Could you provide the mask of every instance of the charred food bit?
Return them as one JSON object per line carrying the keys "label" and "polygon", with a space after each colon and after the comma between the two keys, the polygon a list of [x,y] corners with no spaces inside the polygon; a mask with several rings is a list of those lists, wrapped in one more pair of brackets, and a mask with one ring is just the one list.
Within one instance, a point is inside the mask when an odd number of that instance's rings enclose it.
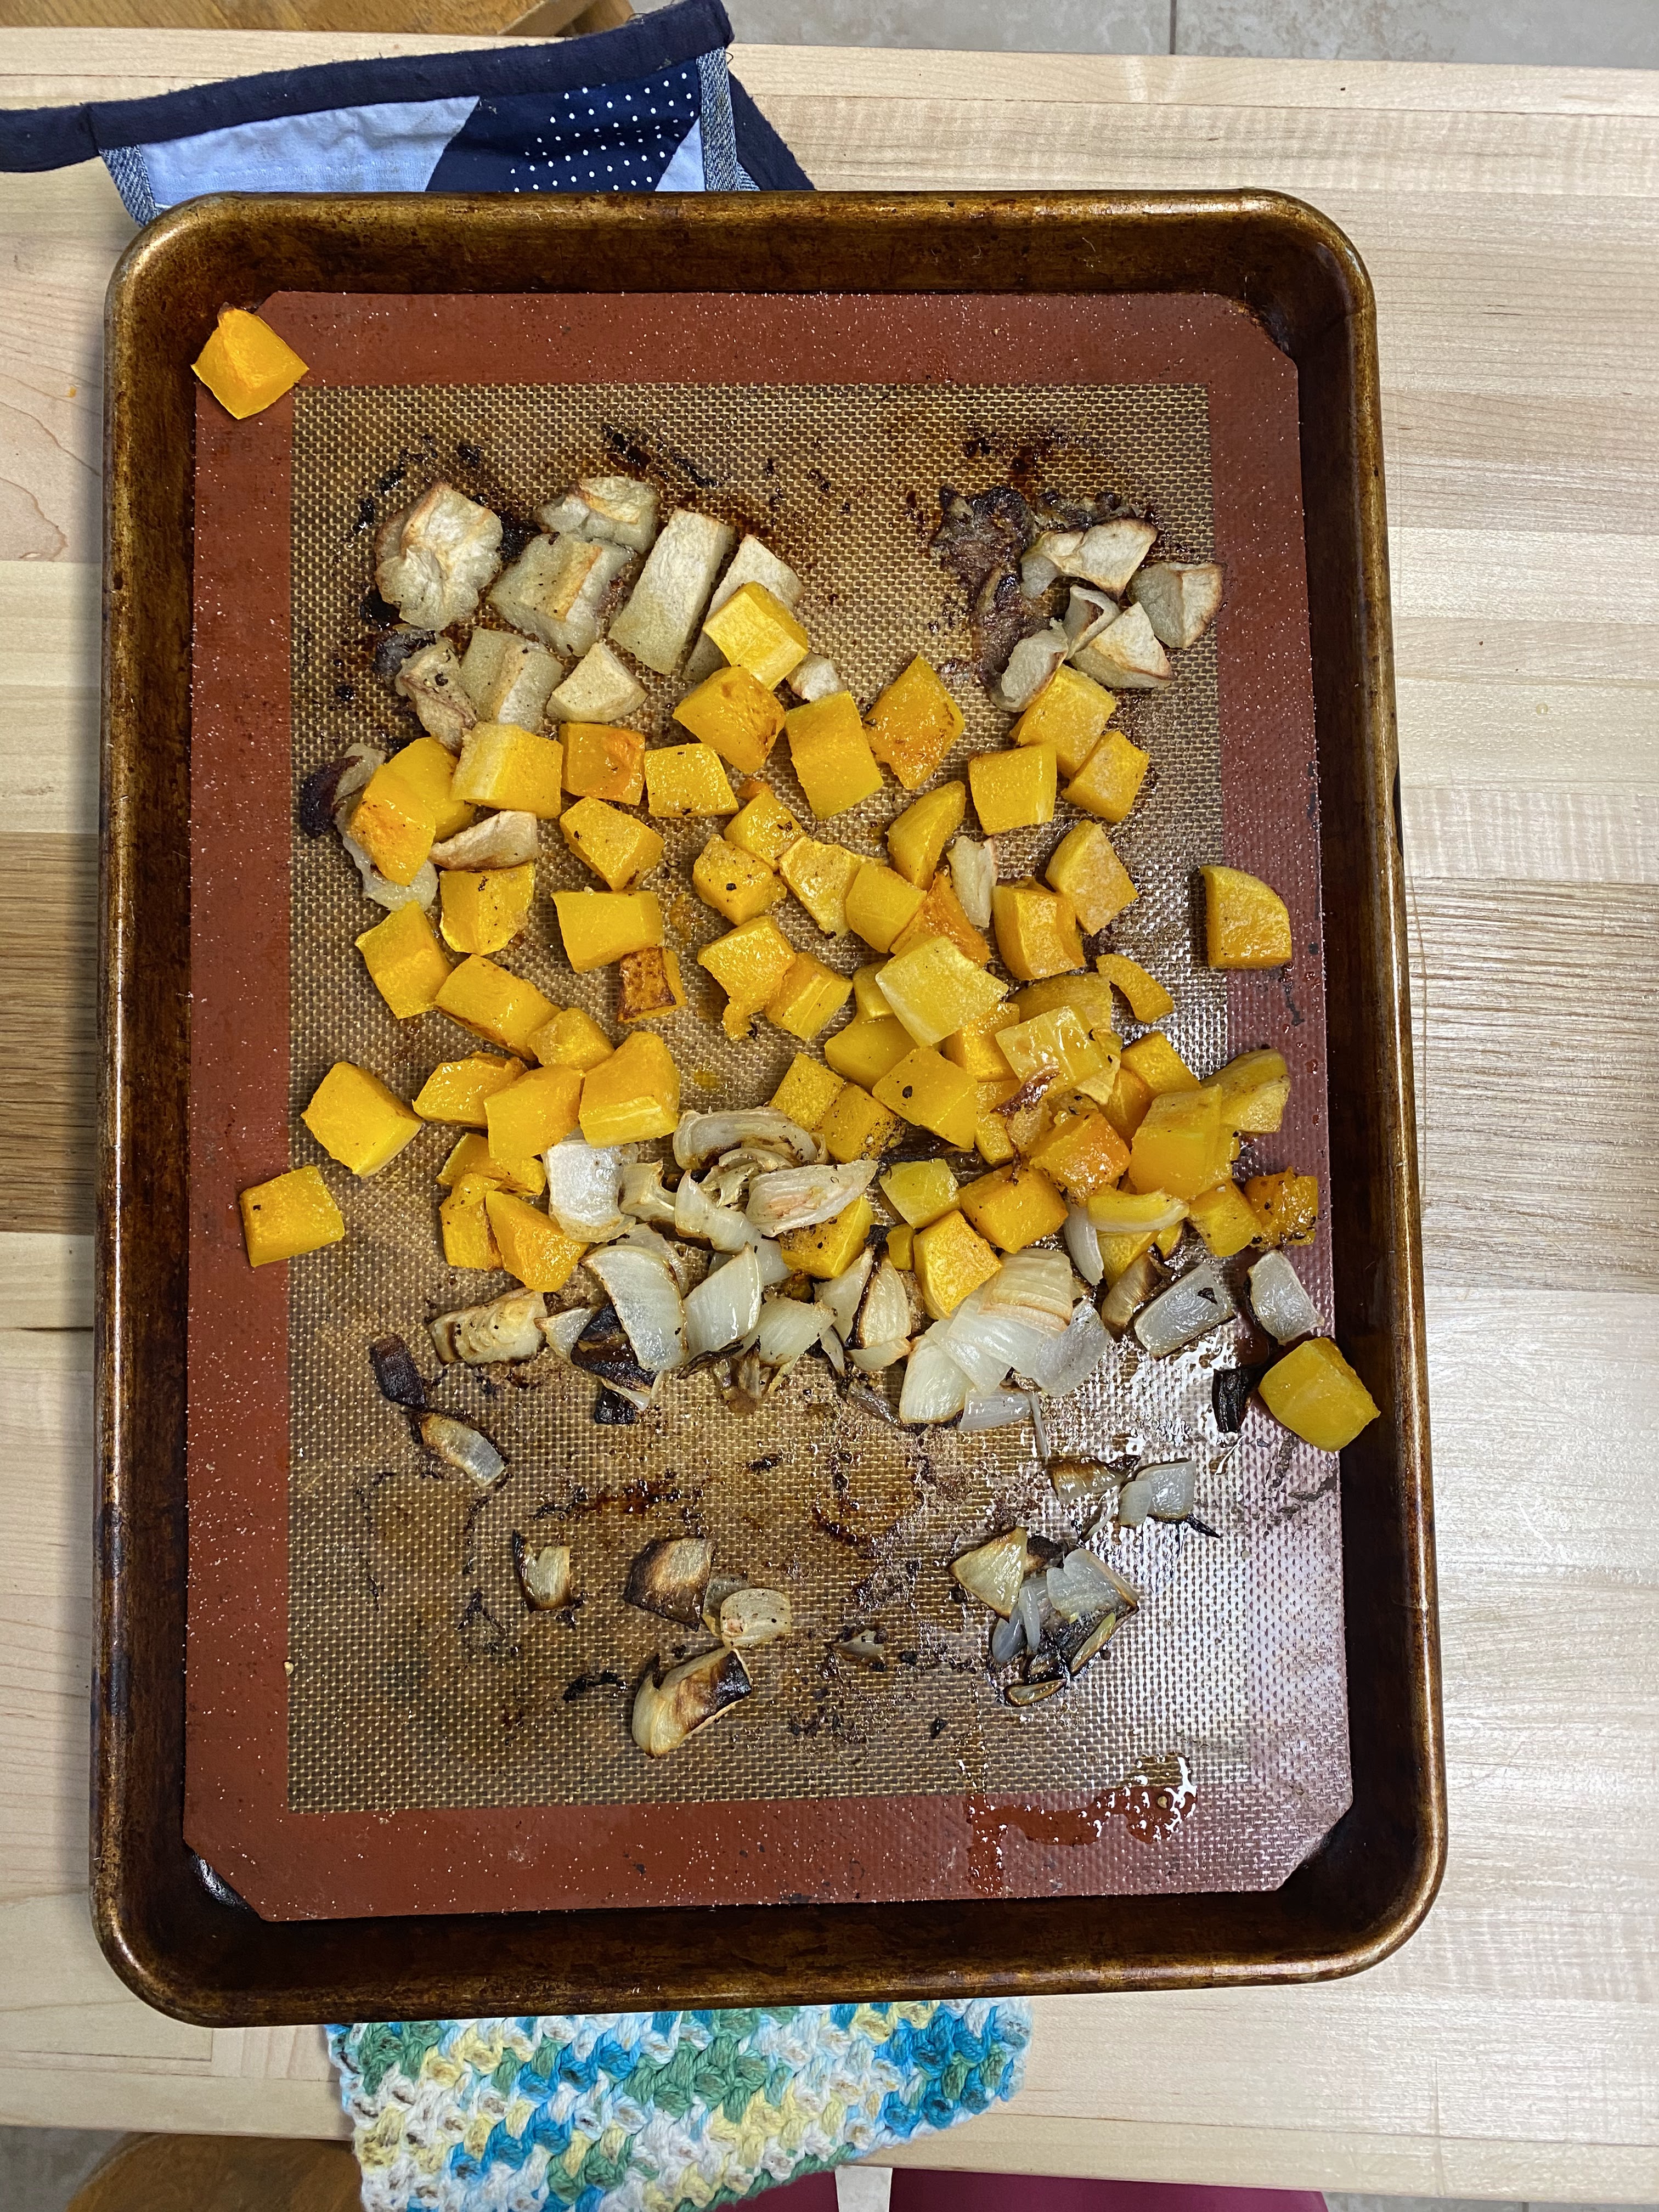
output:
{"label": "charred food bit", "polygon": [[453,752],[459,753],[464,738],[479,717],[462,683],[462,665],[448,638],[441,638],[407,659],[395,678],[395,690],[410,702],[424,731]]}
{"label": "charred food bit", "polygon": [[378,536],[375,581],[381,596],[398,609],[405,622],[436,632],[475,614],[482,590],[497,573],[501,532],[501,520],[489,509],[466,498],[447,482],[437,483],[411,507],[388,519]]}
{"label": "charred food bit", "polygon": [[887,1661],[884,1648],[884,1634],[879,1627],[865,1626],[845,1631],[832,1648],[835,1655],[872,1672],[886,1672]]}
{"label": "charred food bit", "polygon": [[700,1622],[713,1566],[713,1546],[706,1538],[664,1538],[647,1546],[631,1563],[624,1593],[626,1601],[646,1611],[694,1626]]}
{"label": "charred food bit", "polygon": [[476,1429],[447,1415],[428,1412],[418,1424],[422,1443],[436,1458],[456,1471],[466,1474],[482,1491],[492,1487],[505,1474],[507,1462],[493,1443]]}
{"label": "charred food bit", "polygon": [[[655,1376],[641,1367],[614,1306],[607,1303],[596,1310],[571,1346],[568,1357],[574,1366],[594,1375],[608,1389],[641,1411],[650,1403]],[[616,1419],[615,1414],[596,1415],[596,1419]]]}
{"label": "charred food bit", "polygon": [[373,1341],[369,1347],[369,1357],[376,1383],[386,1399],[410,1411],[424,1412],[427,1405],[424,1381],[403,1337],[392,1333]]}
{"label": "charred food bit", "polygon": [[512,1540],[512,1553],[514,1567],[526,1606],[533,1611],[558,1611],[570,1601],[572,1583],[571,1551],[568,1546],[551,1545],[532,1549],[520,1534],[514,1531]]}
{"label": "charred food bit", "polygon": [[647,1672],[635,1697],[631,1725],[634,1741],[651,1756],[661,1756],[677,1749],[693,1732],[714,1721],[750,1692],[752,1684],[738,1653],[723,1646],[659,1674],[655,1667]]}
{"label": "charred food bit", "polygon": [[489,1364],[500,1361],[529,1360],[544,1349],[544,1335],[539,1325],[545,1313],[545,1298],[540,1291],[519,1291],[484,1303],[437,1316],[428,1323],[441,1364]]}
{"label": "charred food bit", "polygon": [[1227,1367],[1216,1370],[1212,1376],[1212,1405],[1218,1427],[1225,1434],[1236,1434],[1241,1430],[1250,1398],[1266,1370],[1266,1365]]}

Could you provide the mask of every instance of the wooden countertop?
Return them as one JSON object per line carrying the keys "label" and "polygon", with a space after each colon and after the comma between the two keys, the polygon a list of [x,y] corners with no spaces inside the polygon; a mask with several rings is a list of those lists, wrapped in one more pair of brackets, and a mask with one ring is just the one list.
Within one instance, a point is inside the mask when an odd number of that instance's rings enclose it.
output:
{"label": "wooden countertop", "polygon": [[[1401,1954],[1354,1981],[1292,1990],[1044,2001],[1023,2098],[911,2155],[915,2163],[1370,2191],[1556,2199],[1659,2197],[1659,76],[1633,73],[746,48],[736,68],[823,186],[1278,186],[1311,199],[1350,232],[1380,296],[1419,1091],[1452,1846],[1445,1887],[1425,1929]],[[0,181],[0,2121],[324,2135],[340,2124],[318,2031],[207,2032],[147,2011],[102,1963],[85,1911],[86,1717],[91,1613],[89,1261],[101,292],[131,227],[100,166]],[[121,96],[277,64],[276,34],[0,33],[0,101],[19,105]],[[483,42],[285,35],[282,62]]]}

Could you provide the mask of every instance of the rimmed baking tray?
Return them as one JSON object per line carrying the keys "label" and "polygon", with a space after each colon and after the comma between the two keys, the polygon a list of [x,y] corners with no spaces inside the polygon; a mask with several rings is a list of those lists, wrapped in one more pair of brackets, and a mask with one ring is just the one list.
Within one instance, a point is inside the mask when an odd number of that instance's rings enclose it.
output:
{"label": "rimmed baking tray", "polygon": [[[1354,1971],[1405,1938],[1431,1899],[1443,1851],[1413,1125],[1403,958],[1374,324],[1364,272],[1344,239],[1311,210],[1268,195],[873,198],[824,195],[720,201],[210,200],[178,211],[136,242],[112,286],[109,321],[104,1019],[107,1148],[101,1197],[100,1419],[102,1619],[94,1785],[94,1890],[101,1940],[115,1965],[151,2002],[212,2022],[1158,1985],[1310,1977]],[[1317,750],[1332,1090],[1329,1118],[1334,1322],[1383,1402],[1383,1417],[1343,1459],[1342,1548],[1367,1568],[1346,1587],[1346,1650],[1353,1802],[1321,1845],[1278,1890],[1095,1896],[261,1919],[204,1872],[184,1841],[186,1357],[188,1176],[191,547],[194,491],[190,364],[219,306],[282,294],[940,295],[1071,298],[1150,293],[1236,303],[1296,365]]]}

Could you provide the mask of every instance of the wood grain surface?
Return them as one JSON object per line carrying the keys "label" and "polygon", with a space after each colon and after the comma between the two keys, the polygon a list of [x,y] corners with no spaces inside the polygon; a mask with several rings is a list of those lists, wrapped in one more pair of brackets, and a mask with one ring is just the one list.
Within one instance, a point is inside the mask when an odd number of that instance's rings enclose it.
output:
{"label": "wood grain surface", "polygon": [[[1610,2201],[1659,2196],[1659,77],[1632,73],[748,48],[736,69],[822,185],[1274,185],[1313,200],[1356,240],[1380,295],[1401,716],[1401,809],[1411,896],[1452,1846],[1447,1882],[1425,1929],[1400,1955],[1352,1982],[1308,1989],[1043,2002],[1025,2092],[1015,2105],[905,2155],[918,2163],[1373,2191]],[[5,934],[0,1140],[0,2120],[323,2136],[341,2124],[317,2031],[208,2032],[163,2020],[129,1996],[98,1955],[84,1912],[89,1498],[87,941],[94,852],[99,316],[103,283],[131,228],[101,167],[0,182],[0,924]],[[270,40],[253,35],[0,33],[0,99],[11,105],[125,95],[272,65]],[[421,40],[292,35],[286,61],[422,47]]]}

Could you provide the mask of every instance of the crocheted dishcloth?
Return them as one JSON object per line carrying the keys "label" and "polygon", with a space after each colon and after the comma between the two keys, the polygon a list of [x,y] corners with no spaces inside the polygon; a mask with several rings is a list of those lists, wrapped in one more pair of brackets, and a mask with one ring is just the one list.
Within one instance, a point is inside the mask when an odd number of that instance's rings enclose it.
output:
{"label": "crocheted dishcloth", "polygon": [[973,2002],[360,2024],[329,2031],[344,2109],[353,2124],[367,2212],[539,2212],[550,2204],[577,2212],[699,2212],[954,2124],[1018,2090],[1030,2030],[1030,2007],[1020,2002]]}

